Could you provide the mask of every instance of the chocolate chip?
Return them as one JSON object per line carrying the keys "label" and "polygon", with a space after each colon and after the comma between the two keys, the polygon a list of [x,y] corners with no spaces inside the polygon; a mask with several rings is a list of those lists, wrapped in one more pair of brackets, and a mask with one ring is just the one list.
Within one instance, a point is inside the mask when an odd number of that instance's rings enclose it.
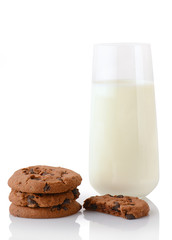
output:
{"label": "chocolate chip", "polygon": [[79,193],[78,189],[74,189],[73,191],[72,189],[72,193],[74,194],[74,197],[79,197]]}
{"label": "chocolate chip", "polygon": [[27,205],[30,207],[39,207],[38,203],[32,199],[35,197],[33,195],[29,195],[27,198]]}
{"label": "chocolate chip", "polygon": [[43,190],[45,191],[43,192],[48,191],[50,190],[50,186],[46,183]]}
{"label": "chocolate chip", "polygon": [[119,198],[123,198],[125,196],[121,195],[118,195],[115,197]]}
{"label": "chocolate chip", "polygon": [[48,174],[46,171],[41,174],[43,176]]}
{"label": "chocolate chip", "polygon": [[28,198],[29,199],[33,199],[35,197],[32,195],[28,195],[27,199]]}
{"label": "chocolate chip", "polygon": [[29,172],[29,173],[34,174],[35,174],[35,171],[34,173],[33,168],[31,168]]}
{"label": "chocolate chip", "polygon": [[77,194],[78,190],[79,189],[73,189],[72,191],[74,195]]}
{"label": "chocolate chip", "polygon": [[28,175],[28,169],[24,169],[26,168],[22,169],[24,174]]}
{"label": "chocolate chip", "polygon": [[60,204],[54,207],[57,208],[55,209],[60,210],[61,209],[61,205]]}
{"label": "chocolate chip", "polygon": [[70,199],[65,199],[63,203],[65,204],[69,204],[70,203]]}
{"label": "chocolate chip", "polygon": [[90,206],[89,206],[92,210],[96,210],[97,209],[97,205],[95,204],[90,204]]}
{"label": "chocolate chip", "polygon": [[132,220],[130,219],[135,219],[135,216],[132,214],[127,214],[125,215],[126,219]]}
{"label": "chocolate chip", "polygon": [[112,207],[112,210],[114,210],[118,212],[120,212],[120,210],[118,209],[120,206],[121,205],[117,202],[115,202],[115,206]]}
{"label": "chocolate chip", "polygon": [[53,176],[54,174],[49,173],[45,171],[46,172],[41,173],[42,176],[49,175]]}
{"label": "chocolate chip", "polygon": [[44,195],[40,193],[41,194],[35,194],[41,197]]}
{"label": "chocolate chip", "polygon": [[32,175],[31,174],[30,179],[35,180],[41,180],[41,178],[39,177],[34,176],[36,175]]}
{"label": "chocolate chip", "polygon": [[61,210],[61,205],[59,204],[60,205],[56,205],[52,207],[51,206],[51,211],[60,210]]}
{"label": "chocolate chip", "polygon": [[[62,172],[60,177],[55,178],[57,179],[62,182],[63,182],[63,179],[62,178],[64,174],[67,174],[67,172]],[[55,174],[50,174],[53,175]]]}

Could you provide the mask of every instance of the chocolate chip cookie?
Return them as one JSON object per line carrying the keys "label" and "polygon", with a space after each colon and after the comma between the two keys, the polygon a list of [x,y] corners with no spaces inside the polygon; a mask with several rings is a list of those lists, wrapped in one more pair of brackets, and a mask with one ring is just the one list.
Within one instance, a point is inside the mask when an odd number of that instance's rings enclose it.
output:
{"label": "chocolate chip cookie", "polygon": [[17,191],[25,192],[30,193],[43,193],[43,194],[47,193],[49,194],[67,192],[67,191],[75,189],[80,184],[82,180],[81,176],[77,173],[71,170],[64,168],[58,167],[54,167],[38,165],[39,166],[33,166],[25,168],[23,168],[15,172],[11,177],[8,182],[8,185],[13,189]]}
{"label": "chocolate chip cookie", "polygon": [[88,210],[99,211],[97,212],[107,213],[116,216],[122,217],[130,220],[131,219],[135,219],[143,217],[148,215],[149,209],[150,211],[149,206],[145,201],[140,199],[136,197],[132,197],[120,195],[116,195],[114,196],[107,194],[108,195],[101,196],[97,196],[91,197],[85,200],[84,204],[84,208]]}
{"label": "chocolate chip cookie", "polygon": [[74,201],[71,200],[70,202],[61,204],[62,205],[56,205],[52,207],[47,207],[41,208],[37,207],[37,208],[26,207],[16,206],[16,205],[12,203],[10,206],[10,214],[14,216],[26,218],[54,218],[65,217],[76,213],[81,209],[81,205],[78,202]]}
{"label": "chocolate chip cookie", "polygon": [[79,196],[79,190],[77,189],[71,190],[65,193],[49,194],[41,194],[27,193],[19,191],[14,190],[12,189],[10,194],[9,196],[9,200],[13,203],[18,206],[29,207],[35,208],[36,207],[50,207],[52,206],[61,204],[66,202],[66,203],[70,201],[70,200],[74,200],[78,198]]}

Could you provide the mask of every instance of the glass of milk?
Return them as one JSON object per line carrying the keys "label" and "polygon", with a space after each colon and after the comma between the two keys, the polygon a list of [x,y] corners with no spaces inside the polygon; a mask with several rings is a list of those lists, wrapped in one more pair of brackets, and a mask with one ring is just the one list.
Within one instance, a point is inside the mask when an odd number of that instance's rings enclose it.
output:
{"label": "glass of milk", "polygon": [[150,44],[124,43],[122,44],[99,44],[94,46],[93,71],[92,94],[91,119],[90,142],[90,155],[89,168],[90,182],[93,187],[98,193],[103,194],[109,193],[113,195],[118,194],[143,197],[149,194],[157,185],[159,178],[159,171],[158,148],[156,114],[151,54]]}

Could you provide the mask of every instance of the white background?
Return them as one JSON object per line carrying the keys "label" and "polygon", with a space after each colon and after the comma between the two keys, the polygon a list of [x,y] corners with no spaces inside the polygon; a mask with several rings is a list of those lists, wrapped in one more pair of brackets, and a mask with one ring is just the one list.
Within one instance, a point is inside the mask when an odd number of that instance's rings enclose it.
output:
{"label": "white background", "polygon": [[[27,239],[39,237],[43,239],[47,237],[62,239],[108,239],[112,237],[118,239],[172,239],[171,226],[172,170],[172,62],[172,42],[171,25],[172,21],[171,0],[62,0],[48,1],[28,0],[0,0],[0,158],[1,164],[0,183],[1,195],[0,199],[1,207],[0,217],[1,225],[1,235],[5,239]],[[104,42],[145,42],[151,44],[153,60],[155,84],[159,141],[160,169],[160,181],[158,186],[148,197],[152,202],[150,216],[142,220],[128,221],[110,216],[98,214],[78,215],[63,219],[49,220],[42,220],[10,219],[8,209],[9,205],[8,196],[10,190],[7,185],[7,180],[16,169],[31,165],[42,164],[67,167],[79,172],[83,178],[83,182],[80,188],[81,194],[80,202],[95,192],[89,184],[88,173],[90,102],[92,67],[92,56],[93,44]],[[33,235],[28,235],[29,231]]]}

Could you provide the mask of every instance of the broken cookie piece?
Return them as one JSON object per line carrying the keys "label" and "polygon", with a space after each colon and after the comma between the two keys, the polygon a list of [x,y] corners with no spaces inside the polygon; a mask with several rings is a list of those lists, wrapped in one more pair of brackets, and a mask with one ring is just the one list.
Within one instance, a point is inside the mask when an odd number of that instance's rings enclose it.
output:
{"label": "broken cookie piece", "polygon": [[84,205],[83,205],[86,210],[98,211],[99,212],[110,214],[112,215],[121,217],[129,220],[134,219],[140,218],[148,215],[150,209],[148,204],[143,200],[136,197],[132,197],[120,195],[116,195],[114,196],[107,194],[108,195],[98,196],[94,196],[89,198],[84,201]]}

